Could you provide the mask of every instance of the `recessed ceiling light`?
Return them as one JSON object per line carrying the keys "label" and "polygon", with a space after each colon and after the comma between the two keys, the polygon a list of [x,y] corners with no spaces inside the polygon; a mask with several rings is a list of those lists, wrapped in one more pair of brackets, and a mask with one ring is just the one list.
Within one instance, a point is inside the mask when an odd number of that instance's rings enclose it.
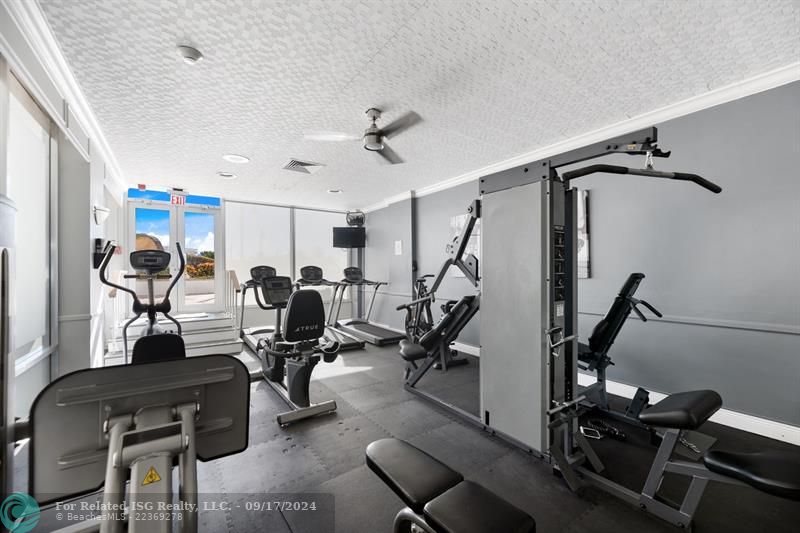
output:
{"label": "recessed ceiling light", "polygon": [[224,171],[218,171],[216,175],[225,180],[232,180],[237,178],[237,175],[233,173]]}
{"label": "recessed ceiling light", "polygon": [[331,194],[339,194],[343,192],[342,190],[338,189],[330,189],[326,191]]}
{"label": "recessed ceiling light", "polygon": [[186,45],[178,45],[177,47],[178,51],[186,64],[193,65],[201,61],[204,57],[202,53],[194,47]]}
{"label": "recessed ceiling light", "polygon": [[222,156],[224,160],[232,163],[243,164],[247,163],[251,160],[248,157],[240,155],[234,154],[226,154]]}

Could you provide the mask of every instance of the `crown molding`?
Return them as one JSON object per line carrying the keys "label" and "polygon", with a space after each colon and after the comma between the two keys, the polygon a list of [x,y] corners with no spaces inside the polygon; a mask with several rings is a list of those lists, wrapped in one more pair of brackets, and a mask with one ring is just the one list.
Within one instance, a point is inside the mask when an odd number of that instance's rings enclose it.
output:
{"label": "crown molding", "polygon": [[365,213],[368,213],[374,211],[384,208],[396,203],[416,197],[415,191],[405,191],[398,194],[387,198],[381,201],[361,209],[359,209]]}
{"label": "crown molding", "polygon": [[481,177],[531,162],[562,153],[670,120],[762,92],[800,80],[800,61],[781,67],[686,99],[586,133],[501,161],[489,165],[415,190],[393,196],[368,207],[364,211],[383,208],[397,201],[396,198],[406,195],[422,197],[474,181]]}
{"label": "crown molding", "polygon": [[[123,173],[94,113],[64,57],[37,1],[23,1],[1,0],[4,6],[52,83],[61,94],[70,112],[89,136],[91,143],[91,152],[99,154],[106,164],[106,177],[110,179],[112,190],[125,191],[127,187]],[[16,67],[28,73],[31,71],[22,64],[17,64]],[[35,84],[35,80],[29,74],[26,82]]]}

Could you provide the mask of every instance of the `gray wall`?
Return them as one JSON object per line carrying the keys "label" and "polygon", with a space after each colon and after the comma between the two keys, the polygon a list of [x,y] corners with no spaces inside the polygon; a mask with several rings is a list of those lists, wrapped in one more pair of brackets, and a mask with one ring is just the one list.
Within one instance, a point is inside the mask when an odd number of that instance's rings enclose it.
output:
{"label": "gray wall", "polygon": [[[387,286],[381,287],[376,298],[371,320],[400,330],[404,329],[403,314],[395,310],[396,306],[410,300],[412,277],[412,200],[408,199],[391,205],[385,208],[367,214],[366,230],[367,240],[364,255],[364,269],[365,277],[372,280],[389,282]],[[395,255],[395,241],[402,241],[402,255]],[[369,288],[365,293],[365,300],[368,307],[371,294]]]}
{"label": "gray wall", "polygon": [[[661,147],[674,152],[669,159],[656,159],[657,169],[698,173],[720,184],[724,191],[717,196],[689,183],[628,176],[596,175],[576,180],[575,186],[591,190],[590,207],[592,279],[579,281],[579,334],[586,340],[630,272],[639,271],[647,275],[637,295],[653,304],[666,316],[643,323],[633,316],[621,332],[611,354],[616,364],[609,371],[609,379],[664,392],[706,388],[716,389],[723,396],[726,408],[800,426],[800,392],[796,389],[800,370],[800,200],[800,180],[797,167],[800,156],[800,83],[794,83],[657,125]],[[445,255],[450,216],[461,213],[477,193],[477,183],[470,183],[415,200],[413,223],[419,273],[435,273]],[[367,275],[370,263],[383,266],[392,259],[382,256],[391,245],[378,239],[404,233],[395,205],[368,215]],[[471,290],[466,280],[449,277],[440,291],[440,297],[457,298]],[[384,304],[376,312],[383,322],[400,324],[403,316]],[[479,316],[475,318],[459,340],[476,346]],[[603,158],[604,162],[640,167],[642,159],[623,156]],[[385,315],[396,313],[393,323]]]}
{"label": "gray wall", "polygon": [[[416,199],[416,216],[415,249],[419,275],[430,274],[436,275],[446,257],[445,247],[453,236],[450,227],[450,219],[454,216],[464,214],[472,201],[477,198],[477,183],[472,182]],[[457,300],[468,294],[473,294],[478,291],[465,278],[452,276],[458,269],[452,266],[437,292],[437,299],[443,301],[449,299]],[[457,341],[476,347],[480,345],[479,334],[480,312],[470,322],[460,335]],[[441,309],[437,303],[432,308],[436,321],[441,315]]]}
{"label": "gray wall", "polygon": [[[656,168],[698,173],[722,185],[723,193],[716,195],[688,183],[625,176],[595,175],[575,181],[577,187],[590,189],[591,258],[593,277],[579,282],[579,333],[584,340],[610,304],[628,273],[638,271],[647,274],[637,295],[655,305],[665,315],[664,320],[643,323],[634,318],[625,325],[611,353],[616,365],[609,370],[609,379],[667,392],[700,388],[716,389],[722,396],[727,408],[785,422],[800,425],[800,393],[796,387],[800,376],[800,331],[800,184],[797,165],[800,160],[800,83],[795,83],[657,125],[661,147],[674,151],[669,159],[656,161]],[[604,160],[632,166],[642,163],[626,155]]]}

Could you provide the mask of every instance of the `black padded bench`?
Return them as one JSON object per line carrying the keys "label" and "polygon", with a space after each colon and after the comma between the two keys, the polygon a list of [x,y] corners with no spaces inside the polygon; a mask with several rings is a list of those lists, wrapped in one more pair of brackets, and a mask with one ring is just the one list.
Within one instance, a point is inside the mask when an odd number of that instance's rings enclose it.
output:
{"label": "black padded bench", "polygon": [[489,490],[476,483],[464,479],[462,475],[423,451],[401,440],[388,438],[372,442],[366,449],[366,464],[408,505],[395,517],[395,531],[409,531],[408,524],[412,523],[430,533],[535,533],[535,523],[532,517]]}
{"label": "black padded bench", "polygon": [[[689,527],[708,481],[750,486],[769,494],[793,500],[800,500],[800,454],[775,451],[762,451],[755,453],[737,453],[714,450],[707,451],[703,457],[703,464],[672,459],[675,448],[680,442],[685,430],[696,430],[723,406],[720,394],[710,390],[700,390],[672,394],[642,412],[638,420],[648,425],[666,429],[661,443],[638,501],[642,508],[681,527]],[[682,501],[677,508],[656,496],[663,478],[667,472],[691,477],[691,481]]]}

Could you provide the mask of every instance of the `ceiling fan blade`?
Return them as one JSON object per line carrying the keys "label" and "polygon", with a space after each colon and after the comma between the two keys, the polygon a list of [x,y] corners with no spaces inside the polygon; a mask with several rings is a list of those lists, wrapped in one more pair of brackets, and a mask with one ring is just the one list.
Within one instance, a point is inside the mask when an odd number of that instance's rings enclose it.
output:
{"label": "ceiling fan blade", "polygon": [[384,142],[382,150],[375,152],[380,156],[386,161],[392,164],[399,164],[404,163],[403,159],[395,152]]}
{"label": "ceiling fan blade", "polygon": [[422,119],[416,112],[410,111],[381,129],[384,137],[391,138],[408,129],[422,121]]}
{"label": "ceiling fan blade", "polygon": [[361,140],[363,136],[349,134],[341,132],[325,131],[312,131],[304,133],[303,137],[307,140],[318,141],[352,141]]}

